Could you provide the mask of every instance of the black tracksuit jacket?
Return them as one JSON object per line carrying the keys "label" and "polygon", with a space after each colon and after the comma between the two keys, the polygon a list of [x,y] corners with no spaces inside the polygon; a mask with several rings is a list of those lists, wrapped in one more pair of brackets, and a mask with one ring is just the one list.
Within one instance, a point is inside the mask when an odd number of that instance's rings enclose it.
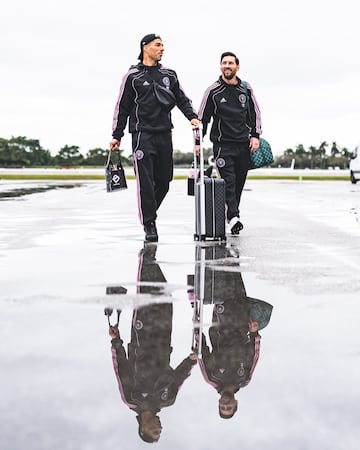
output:
{"label": "black tracksuit jacket", "polygon": [[114,113],[113,124],[113,138],[120,140],[124,134],[124,130],[129,117],[129,132],[132,133],[140,131],[155,132],[161,132],[171,130],[173,126],[171,119],[171,113],[166,112],[161,106],[156,99],[153,88],[153,80],[157,81],[161,85],[170,89],[174,94],[176,98],[176,105],[182,112],[189,121],[197,116],[190,100],[186,95],[181,87],[176,73],[174,70],[166,68],[159,64],[153,67],[140,64],[131,66],[127,73],[124,75]]}
{"label": "black tracksuit jacket", "polygon": [[199,119],[203,124],[203,135],[205,136],[209,122],[213,119],[210,135],[211,142],[218,145],[231,144],[235,145],[239,143],[248,141],[250,137],[258,137],[261,133],[261,116],[259,107],[252,88],[250,84],[239,79],[236,85],[231,85],[226,83],[220,78],[205,91],[199,110]]}

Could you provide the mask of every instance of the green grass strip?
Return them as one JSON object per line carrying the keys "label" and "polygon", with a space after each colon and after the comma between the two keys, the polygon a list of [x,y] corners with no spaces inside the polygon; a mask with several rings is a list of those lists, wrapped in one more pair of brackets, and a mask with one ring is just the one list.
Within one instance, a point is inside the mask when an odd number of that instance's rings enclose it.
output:
{"label": "green grass strip", "polygon": [[[24,175],[18,174],[7,174],[5,175],[0,175],[0,180],[42,180],[46,181],[57,180],[75,180],[73,181],[82,180],[101,180],[105,181],[105,177],[101,175],[92,174],[94,175],[68,174],[28,174]],[[317,181],[350,181],[350,177],[346,176],[321,176],[301,175],[295,176],[283,175],[248,175],[247,179],[252,180],[278,180]],[[175,175],[173,180],[183,180],[187,179],[187,175]],[[135,179],[135,175],[126,175],[126,179],[131,180]]]}

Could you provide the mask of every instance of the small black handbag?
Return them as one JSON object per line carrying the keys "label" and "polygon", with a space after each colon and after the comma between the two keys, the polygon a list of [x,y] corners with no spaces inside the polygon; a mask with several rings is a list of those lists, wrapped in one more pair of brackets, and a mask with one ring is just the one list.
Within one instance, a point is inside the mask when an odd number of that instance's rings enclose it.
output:
{"label": "small black handbag", "polygon": [[[112,192],[120,190],[127,189],[127,183],[124,170],[121,161],[120,156],[120,152],[115,152],[109,151],[108,157],[105,166],[105,170],[106,186],[107,192]],[[112,158],[114,153],[118,153],[118,163],[114,162]]]}
{"label": "small black handbag", "polygon": [[[198,180],[200,176],[200,170],[198,164],[196,170],[195,167],[195,162],[193,162],[188,175],[187,182],[187,195],[192,196],[196,195],[195,194],[195,184],[196,180]],[[206,177],[211,178],[212,176],[213,169],[213,165],[209,165],[209,167],[205,170],[204,171],[204,177]]]}

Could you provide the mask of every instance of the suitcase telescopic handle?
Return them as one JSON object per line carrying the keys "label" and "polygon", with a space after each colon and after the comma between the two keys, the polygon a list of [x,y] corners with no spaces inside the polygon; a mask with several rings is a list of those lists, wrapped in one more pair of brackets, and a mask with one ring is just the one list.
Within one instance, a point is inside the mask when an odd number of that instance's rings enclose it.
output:
{"label": "suitcase telescopic handle", "polygon": [[205,236],[206,225],[205,224],[206,220],[205,205],[205,191],[204,168],[203,141],[203,126],[200,122],[199,125],[193,129],[194,133],[194,163],[195,173],[197,173],[196,149],[197,141],[198,139],[200,148],[199,163],[199,181],[196,177],[195,183],[199,183],[199,189],[198,194],[200,198],[198,200],[196,199],[197,195],[196,194],[197,190],[195,185],[195,204],[198,204],[199,208],[200,220],[200,232],[201,236]]}
{"label": "suitcase telescopic handle", "polygon": [[[193,128],[194,146],[194,166],[195,172],[196,174],[197,166],[196,144],[197,146],[198,144],[200,148],[199,160],[200,178],[201,182],[203,182],[204,174],[204,165],[203,144],[203,127],[202,123],[199,123],[199,125]],[[197,144],[197,140],[199,143]],[[202,181],[201,179],[202,176]]]}

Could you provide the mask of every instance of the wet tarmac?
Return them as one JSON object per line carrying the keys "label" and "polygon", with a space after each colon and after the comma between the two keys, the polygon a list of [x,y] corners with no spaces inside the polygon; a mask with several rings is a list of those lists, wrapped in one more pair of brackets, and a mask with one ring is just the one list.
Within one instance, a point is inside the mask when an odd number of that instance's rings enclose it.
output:
{"label": "wet tarmac", "polygon": [[[135,182],[129,179],[126,191],[106,193],[104,183],[0,182],[0,335],[1,385],[0,392],[1,450],[49,450],[136,449],[148,446],[144,441],[158,438],[156,449],[217,449],[356,450],[360,439],[360,357],[357,321],[360,311],[360,186],[340,181],[248,181],[241,201],[244,229],[239,237],[228,237],[225,243],[199,243],[194,241],[194,198],[186,195],[186,180],[174,181],[158,216],[159,244],[144,245],[142,228],[138,223]],[[225,415],[237,411],[229,418],[219,417],[219,403]]]}

